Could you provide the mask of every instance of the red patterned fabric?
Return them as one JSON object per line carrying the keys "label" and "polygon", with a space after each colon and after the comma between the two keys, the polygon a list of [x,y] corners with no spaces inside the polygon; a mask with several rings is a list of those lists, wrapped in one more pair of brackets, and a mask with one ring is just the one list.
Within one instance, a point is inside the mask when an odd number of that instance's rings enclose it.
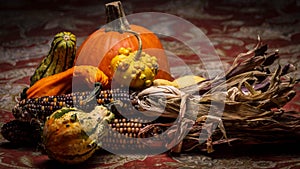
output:
{"label": "red patterned fabric", "polygon": [[[157,0],[151,1],[123,0],[123,5],[127,14],[142,12],[161,12],[176,15],[189,21],[203,31],[215,48],[225,68],[232,63],[233,59],[241,52],[245,52],[255,46],[258,34],[264,43],[269,45],[271,51],[278,49],[281,57],[279,63],[283,65],[287,63],[293,63],[299,68],[296,75],[299,79],[300,39],[300,4],[297,0],[273,1],[264,0],[260,1],[217,0],[185,1],[161,1]],[[18,0],[1,1],[0,9],[0,41],[0,126],[12,119],[11,110],[16,103],[16,99],[24,87],[28,86],[30,77],[39,63],[48,52],[52,38],[59,31],[70,31],[78,37],[78,46],[86,37],[105,23],[104,2],[89,0],[91,1],[46,1],[30,0],[26,1]],[[119,156],[103,152],[99,152],[85,164],[77,167],[84,168],[166,168],[300,168],[299,146],[293,145],[272,145],[268,146],[241,147],[229,146],[221,148],[215,148],[216,152],[212,154],[201,153],[185,154],[178,156],[173,156],[167,153],[151,156]],[[28,148],[13,146],[0,135],[0,168],[51,168],[64,167],[49,159],[46,155],[34,148]],[[179,43],[166,39],[162,39],[165,48],[179,56],[187,63],[193,65],[199,62],[192,53]],[[298,85],[295,90],[299,93],[290,103],[283,108],[287,110],[294,110],[300,112],[300,89]],[[181,70],[179,64],[176,68],[176,62],[173,62],[172,68],[176,74],[176,69]],[[168,25],[170,21],[164,21],[163,25]]]}

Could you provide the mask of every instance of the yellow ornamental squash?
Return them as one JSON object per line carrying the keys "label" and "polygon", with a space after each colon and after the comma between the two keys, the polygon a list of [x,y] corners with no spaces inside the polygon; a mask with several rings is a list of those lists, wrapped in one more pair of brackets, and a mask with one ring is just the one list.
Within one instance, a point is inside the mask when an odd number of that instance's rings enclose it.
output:
{"label": "yellow ornamental squash", "polygon": [[132,52],[130,48],[126,49],[124,48],[120,48],[119,53],[119,54],[112,59],[111,66],[113,70],[114,74],[114,80],[123,87],[128,87],[138,89],[149,87],[152,83],[158,71],[158,67],[157,58],[149,55],[144,52],[140,52],[138,51]]}

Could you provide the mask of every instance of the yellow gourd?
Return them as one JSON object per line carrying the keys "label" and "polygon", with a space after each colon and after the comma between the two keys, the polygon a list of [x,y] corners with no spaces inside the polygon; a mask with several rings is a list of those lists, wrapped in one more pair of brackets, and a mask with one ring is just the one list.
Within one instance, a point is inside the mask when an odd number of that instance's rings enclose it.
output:
{"label": "yellow gourd", "polygon": [[118,55],[113,58],[111,62],[111,67],[114,73],[113,78],[117,83],[121,85],[121,87],[128,87],[136,89],[140,89],[145,88],[151,86],[154,79],[158,71],[158,67],[157,58],[153,56],[151,56],[144,52],[133,51],[129,48],[120,48],[119,51]]}

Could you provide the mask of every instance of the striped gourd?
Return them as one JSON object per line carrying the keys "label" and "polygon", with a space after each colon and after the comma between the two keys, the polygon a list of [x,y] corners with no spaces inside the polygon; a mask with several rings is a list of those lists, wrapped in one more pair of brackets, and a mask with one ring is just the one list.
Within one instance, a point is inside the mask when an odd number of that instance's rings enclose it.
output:
{"label": "striped gourd", "polygon": [[35,82],[44,77],[45,77],[62,72],[70,68],[74,65],[74,60],[76,52],[76,36],[70,32],[61,32],[57,34],[56,34],[51,44],[51,46],[50,50],[48,54],[42,61],[35,71],[31,78],[30,79],[30,86],[32,86]]}

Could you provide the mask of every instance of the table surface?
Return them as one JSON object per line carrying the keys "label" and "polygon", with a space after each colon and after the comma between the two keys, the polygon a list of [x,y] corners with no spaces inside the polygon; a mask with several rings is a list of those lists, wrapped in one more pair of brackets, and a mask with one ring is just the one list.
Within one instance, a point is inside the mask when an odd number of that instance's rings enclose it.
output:
{"label": "table surface", "polygon": [[[123,5],[127,14],[134,14],[142,12],[158,12],[164,14],[171,14],[187,21],[194,26],[186,29],[173,20],[162,20],[152,25],[150,30],[173,31],[174,35],[180,34],[187,38],[192,38],[199,28],[214,48],[217,55],[225,70],[239,53],[245,52],[255,46],[258,34],[264,43],[269,45],[271,51],[278,49],[281,57],[279,60],[279,64],[294,63],[299,70],[300,48],[300,2],[289,0],[276,2],[270,1],[250,1],[240,2],[236,0],[206,1],[161,1],[157,0],[141,2],[136,0],[123,0]],[[0,36],[1,40],[0,45],[0,126],[12,119],[11,110],[16,103],[16,99],[23,88],[28,86],[30,77],[42,59],[47,55],[53,36],[60,31],[70,31],[77,36],[77,46],[79,46],[86,37],[105,23],[104,2],[94,0],[88,1],[45,1],[31,0],[25,1],[13,0],[4,2],[0,6]],[[211,154],[201,153],[189,153],[173,156],[167,153],[150,156],[120,156],[99,151],[88,163],[77,167],[100,168],[300,168],[300,151],[297,145],[257,145],[255,146],[233,146],[217,147],[215,152]],[[49,160],[47,156],[31,147],[18,147],[10,144],[0,135],[0,168],[49,168],[66,167]],[[191,51],[186,48],[182,43],[161,39],[165,49],[191,66],[194,71],[201,73],[203,66]],[[171,60],[171,68],[173,75],[180,76],[186,71],[181,62]],[[295,89],[298,93],[294,99],[283,108],[300,112],[299,95],[299,85]],[[205,63],[209,66],[214,67],[215,61]],[[299,71],[295,74],[299,77]],[[153,21],[153,19],[143,21]]]}

